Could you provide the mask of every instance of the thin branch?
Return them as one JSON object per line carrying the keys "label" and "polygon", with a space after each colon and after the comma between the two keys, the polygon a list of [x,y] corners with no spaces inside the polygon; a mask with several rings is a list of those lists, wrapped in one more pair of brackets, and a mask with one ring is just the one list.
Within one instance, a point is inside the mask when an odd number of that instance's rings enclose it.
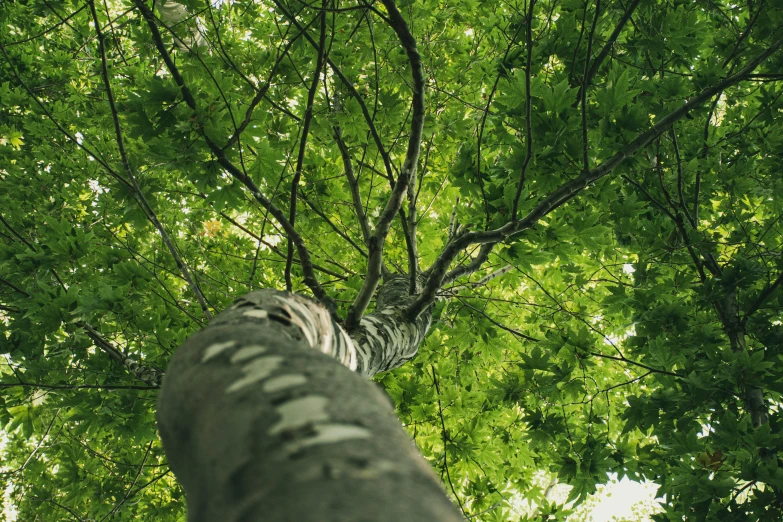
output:
{"label": "thin branch", "polygon": [[287,55],[290,48],[301,35],[303,33],[299,33],[289,40],[277,58],[271,69],[265,82],[260,88],[258,88],[245,113],[245,117],[223,147],[223,149],[229,148],[238,141],[240,136],[250,123],[254,109],[266,95],[272,84],[272,80],[276,74],[280,64]]}
{"label": "thin branch", "polygon": [[665,370],[656,369],[641,363],[628,359],[623,356],[615,356],[607,355],[596,352],[589,352],[589,355],[597,357],[623,362],[629,364],[648,370],[649,372],[671,376],[681,378],[685,377],[677,373]]}
{"label": "thin branch", "polygon": [[447,450],[448,452],[448,433],[446,429],[440,397],[439,383],[433,366],[431,366],[431,370],[433,378],[433,383],[435,387],[439,417],[442,431],[444,458],[444,467],[450,488],[459,506],[462,513],[467,519],[468,517],[461,500],[457,494],[452,481],[448,465]]}
{"label": "thin branch", "polygon": [[30,495],[31,499],[41,502],[46,502],[51,504],[69,513],[73,517],[80,522],[87,522],[87,520],[81,517],[74,511],[68,507],[56,501],[36,496],[37,495]]}
{"label": "thin branch", "polygon": [[46,29],[30,37],[20,40],[7,43],[5,47],[10,47],[31,41],[36,39],[47,34],[52,31],[68,23],[69,20],[74,17],[88,6],[84,5],[66,17],[61,19],[61,21]]}
{"label": "thin branch", "polygon": [[[487,227],[491,219],[483,178],[481,174],[481,158],[482,144],[486,121],[490,112],[490,108],[499,85],[505,68],[502,64],[506,64],[510,53],[514,45],[516,38],[523,26],[530,28],[530,19],[527,19],[524,24],[519,24],[508,44],[501,60],[501,70],[496,76],[493,84],[488,94],[486,103],[482,111],[482,115],[479,127],[477,139],[476,164],[476,174],[478,183],[481,190]],[[526,95],[526,100],[529,104],[529,89]],[[526,75],[529,70],[529,66],[526,66]]]}
{"label": "thin branch", "polygon": [[0,283],[4,284],[9,287],[13,289],[15,291],[25,296],[26,297],[31,297],[31,294],[21,289],[9,281],[6,280],[2,278],[0,278]]}
{"label": "thin branch", "polygon": [[677,172],[677,185],[679,201],[679,206],[682,210],[686,218],[695,230],[698,226],[687,207],[684,194],[683,169],[679,146],[677,140],[676,133],[673,126],[669,130],[675,153]]}
{"label": "thin branch", "polygon": [[10,383],[0,382],[0,389],[20,388],[31,388],[49,390],[75,390],[84,389],[107,390],[156,390],[161,387],[158,385],[152,386],[130,385],[52,385],[37,383],[20,382],[14,383]]}
{"label": "thin branch", "polygon": [[145,454],[132,482],[128,487],[124,496],[114,507],[111,511],[101,518],[99,522],[102,522],[108,518],[113,516],[120,508],[131,496],[132,491],[138,480],[145,466],[146,462],[149,457],[152,447],[154,441],[149,441]]}
{"label": "thin branch", "polygon": [[[608,55],[612,47],[626,24],[630,19],[633,13],[639,4],[641,0],[633,0],[626,10],[623,16],[618,22],[609,38],[595,59],[593,60],[580,88],[580,91],[591,84],[600,67],[604,60]],[[581,91],[577,94],[581,97]]]}
{"label": "thin branch", "polygon": [[[202,132],[205,142],[216,157],[219,164],[250,191],[253,196],[280,224],[287,234],[293,241],[299,255],[305,283],[311,290],[316,298],[329,309],[332,314],[336,314],[336,303],[325,291],[315,275],[311,257],[302,237],[288,220],[284,213],[261,192],[252,179],[233,164],[227,157],[225,151],[214,142],[209,136]],[[135,0],[136,5],[141,12],[152,34],[153,41],[166,66],[180,90],[185,101],[192,110],[196,111],[197,107],[196,101],[165,46],[160,32],[157,27],[154,17],[142,0]]]}
{"label": "thin branch", "polygon": [[[320,35],[316,66],[308,93],[306,107],[304,116],[296,167],[291,185],[289,211],[289,221],[292,228],[295,224],[298,188],[301,177],[306,147],[313,115],[313,105],[323,66],[326,47],[326,27],[325,12],[321,12]],[[293,261],[294,246],[290,236],[287,241],[287,255],[284,276],[287,291],[292,292],[291,270]],[[322,0],[322,6],[326,7],[326,0]]]}
{"label": "thin branch", "polygon": [[104,168],[108,172],[110,176],[119,182],[122,186],[130,191],[132,188],[129,183],[116,172],[111,167],[105,160],[81,142],[87,140],[79,140],[72,134],[65,129],[54,117],[44,104],[39,99],[28,85],[24,82],[19,74],[1,42],[0,43],[0,50],[10,67],[12,74],[17,81],[39,107],[44,114],[67,139],[85,152],[91,158]]}
{"label": "thin branch", "polygon": [[482,278],[470,286],[484,286],[489,282],[501,276],[515,268],[511,265],[506,265]]}
{"label": "thin branch", "polygon": [[[267,241],[260,235],[253,232],[224,212],[220,210],[219,215],[233,225],[241,230],[259,243],[265,246],[284,260],[286,256],[281,250]],[[312,263],[313,268],[326,274],[341,279],[346,279],[345,275],[337,273],[315,263]],[[208,199],[205,194],[198,194],[198,196],[204,199]],[[296,263],[301,263],[300,259],[295,259]],[[212,206],[211,202],[208,203]]]}
{"label": "thin branch", "polygon": [[467,283],[453,286],[448,288],[448,290],[439,294],[439,297],[445,297],[454,296],[459,290],[470,287],[471,288],[476,288],[481,286],[485,286],[489,282],[505,274],[514,269],[514,267],[509,264],[485,276],[478,281],[471,283]]}
{"label": "thin branch", "polygon": [[307,195],[300,190],[299,193],[299,197],[307,204],[309,208],[325,221],[328,226],[336,233],[345,240],[364,257],[368,257],[366,251],[347,234],[343,231],[339,229],[335,223],[307,197]]}
{"label": "thin branch", "polygon": [[[73,324],[83,329],[97,347],[106,353],[114,360],[121,364],[137,378],[145,382],[153,384],[160,384],[164,373],[154,368],[144,366],[136,362],[125,355],[111,343],[104,338],[97,330],[88,323],[83,321],[78,321]],[[33,252],[37,252],[35,246],[27,241],[0,215],[0,221]],[[32,295],[9,281],[0,278],[0,282],[26,297],[30,297]],[[62,289],[67,292],[67,288],[55,270],[51,269],[50,271],[57,281]]]}
{"label": "thin branch", "polygon": [[359,223],[365,247],[369,244],[371,233],[371,226],[362,204],[358,181],[355,176],[349,151],[345,143],[342,138],[342,132],[339,126],[333,127],[333,134],[342,158],[345,172],[352,198],[353,207]]}
{"label": "thin branch", "polygon": [[588,36],[588,40],[583,79],[580,91],[581,119],[582,128],[583,162],[583,172],[589,171],[589,151],[586,102],[588,85],[587,81],[592,51],[592,46],[598,18],[600,14],[600,0],[596,0],[595,12],[590,32]]}
{"label": "thin branch", "polygon": [[199,286],[193,277],[189,268],[180,255],[170,236],[163,226],[141,190],[129,161],[125,147],[118,113],[109,76],[105,45],[105,37],[100,27],[98,16],[93,0],[88,0],[95,28],[98,38],[101,57],[101,70],[114,125],[116,142],[121,156],[121,160],[132,186],[137,199],[150,220],[157,230],[191,290],[195,295],[207,320],[213,319],[206,300]]}
{"label": "thin branch", "polygon": [[750,316],[754,314],[771,296],[782,283],[783,285],[783,271],[776,279],[775,281],[767,285],[764,289],[750,306],[740,323],[743,328]]}
{"label": "thin branch", "polygon": [[[359,105],[366,123],[369,129],[377,149],[382,158],[389,181],[393,185],[394,173],[389,156],[382,142],[379,134],[372,117],[361,94],[357,91],[355,87],[339,68],[331,59],[327,58],[326,62],[332,70],[338,77],[354,99]],[[277,8],[301,31],[308,42],[314,47],[318,45],[312,37],[306,32],[301,24],[280,0],[273,0]]]}
{"label": "thin branch", "polygon": [[534,342],[540,342],[541,340],[527,335],[502,324],[494,319],[482,310],[471,305],[463,299],[458,297],[458,300],[466,307],[480,314],[495,326],[521,339]]}
{"label": "thin branch", "polygon": [[519,202],[526,179],[527,169],[532,156],[532,125],[531,121],[532,117],[531,75],[532,65],[532,29],[533,11],[535,6],[536,0],[530,0],[529,9],[526,18],[526,53],[525,76],[525,110],[526,154],[521,168],[520,175],[511,211],[511,221],[516,220]]}

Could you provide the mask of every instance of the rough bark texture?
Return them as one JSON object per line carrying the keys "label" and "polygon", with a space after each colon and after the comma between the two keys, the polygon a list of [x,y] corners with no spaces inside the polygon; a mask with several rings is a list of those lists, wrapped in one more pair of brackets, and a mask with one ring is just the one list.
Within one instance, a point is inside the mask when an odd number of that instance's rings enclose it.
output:
{"label": "rough bark texture", "polygon": [[[158,402],[158,424],[170,465],[186,492],[189,521],[319,521],[455,521],[463,519],[442,490],[440,482],[401,427],[385,394],[349,367],[368,373],[398,365],[412,357],[430,321],[419,319],[416,326],[391,326],[406,303],[394,284],[383,292],[376,313],[364,318],[353,343],[321,305],[300,296],[265,289],[247,295],[189,339],[172,357]],[[402,340],[398,354],[387,344]]]}
{"label": "rough bark texture", "polygon": [[374,312],[362,318],[359,325],[350,335],[357,352],[359,362],[357,370],[364,375],[370,376],[399,367],[413,358],[430,325],[432,308],[427,309],[413,321],[407,319],[406,310],[412,300],[409,296],[409,278],[398,275],[386,281],[380,289],[376,301],[376,308]]}

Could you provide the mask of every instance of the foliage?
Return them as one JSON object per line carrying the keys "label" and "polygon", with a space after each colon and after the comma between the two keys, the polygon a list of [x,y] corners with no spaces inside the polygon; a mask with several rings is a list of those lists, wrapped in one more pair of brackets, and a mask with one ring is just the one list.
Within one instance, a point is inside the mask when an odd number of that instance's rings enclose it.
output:
{"label": "foliage", "polygon": [[[447,243],[452,220],[471,230],[491,230],[529,214],[547,195],[632,148],[635,139],[699,93],[740,72],[742,80],[717,90],[601,178],[581,186],[573,199],[546,212],[534,226],[497,244],[480,270],[441,289],[434,324],[415,361],[377,379],[394,401],[402,421],[466,514],[483,521],[563,519],[568,510],[547,501],[541,470],[572,486],[570,500],[582,501],[612,474],[659,483],[665,510],[655,520],[780,520],[783,515],[783,439],[778,412],[783,385],[783,224],[783,51],[771,52],[751,71],[744,66],[781,44],[783,5],[779,0],[732,2],[542,0],[529,5],[521,0],[401,0],[398,5],[418,43],[428,92],[417,185],[418,252],[422,268],[432,265]],[[0,5],[0,353],[0,421],[7,439],[2,454],[7,505],[18,510],[20,520],[181,520],[184,508],[180,490],[167,470],[154,425],[155,388],[127,372],[129,358],[161,370],[175,347],[237,296],[256,287],[285,287],[286,237],[279,222],[227,170],[211,141],[287,216],[311,84],[316,87],[297,196],[296,229],[307,244],[318,279],[343,316],[364,282],[367,253],[341,151],[344,142],[366,214],[376,221],[392,190],[384,155],[396,177],[404,157],[410,123],[411,65],[380,4],[285,1],[183,2],[193,17],[160,31],[196,104],[191,108],[167,68],[138,6],[129,0],[94,2],[103,39],[96,33],[90,2],[15,0]],[[402,221],[395,218],[383,252],[391,271],[405,272],[409,257]],[[321,27],[330,64],[314,83]],[[299,265],[293,264],[294,291],[309,292]],[[207,44],[189,50],[186,36],[199,29]],[[452,265],[466,265],[480,253],[473,244]],[[521,497],[539,507],[525,514],[514,509]],[[110,104],[104,79],[109,79],[117,112]],[[127,157],[119,153],[115,115]]]}

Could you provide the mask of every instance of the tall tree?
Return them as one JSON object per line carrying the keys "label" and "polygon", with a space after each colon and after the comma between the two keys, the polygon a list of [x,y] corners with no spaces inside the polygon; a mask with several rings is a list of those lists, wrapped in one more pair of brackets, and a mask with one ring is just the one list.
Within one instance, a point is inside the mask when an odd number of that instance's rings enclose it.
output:
{"label": "tall tree", "polygon": [[[560,518],[613,474],[657,481],[663,499],[659,520],[779,520],[783,514],[783,443],[779,417],[783,348],[783,154],[783,12],[778,2],[587,2],[570,0],[371,2],[104,0],[15,1],[0,6],[0,151],[0,341],[5,360],[0,372],[5,501],[24,520],[178,520],[187,508],[189,520],[506,520]],[[548,493],[556,482],[570,485],[569,504],[555,502]]]}

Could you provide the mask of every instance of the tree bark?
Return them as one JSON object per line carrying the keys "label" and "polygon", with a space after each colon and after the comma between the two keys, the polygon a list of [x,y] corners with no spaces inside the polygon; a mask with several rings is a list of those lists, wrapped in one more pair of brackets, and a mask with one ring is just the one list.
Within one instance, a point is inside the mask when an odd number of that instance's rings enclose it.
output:
{"label": "tree bark", "polygon": [[251,292],[218,316],[207,327],[190,337],[172,357],[158,401],[158,425],[170,466],[185,490],[189,521],[302,521],[455,521],[463,519],[444,492],[436,476],[402,428],[386,395],[362,376],[393,368],[412,358],[430,323],[430,312],[422,314],[413,324],[404,320],[407,301],[407,278],[396,278],[384,285],[377,300],[376,311],[363,319],[351,338],[331,317],[326,308],[303,296],[271,290]]}

